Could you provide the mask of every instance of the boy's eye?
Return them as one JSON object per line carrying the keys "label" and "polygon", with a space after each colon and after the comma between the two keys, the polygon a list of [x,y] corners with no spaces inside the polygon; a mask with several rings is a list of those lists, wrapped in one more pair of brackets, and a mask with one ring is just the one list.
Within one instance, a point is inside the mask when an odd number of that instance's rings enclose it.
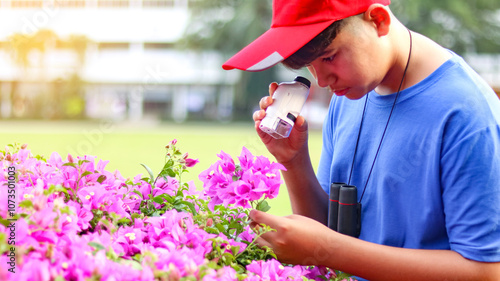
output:
{"label": "boy's eye", "polygon": [[334,57],[335,59],[335,55],[333,55],[331,56],[322,58],[322,61],[326,62],[330,62],[333,61]]}

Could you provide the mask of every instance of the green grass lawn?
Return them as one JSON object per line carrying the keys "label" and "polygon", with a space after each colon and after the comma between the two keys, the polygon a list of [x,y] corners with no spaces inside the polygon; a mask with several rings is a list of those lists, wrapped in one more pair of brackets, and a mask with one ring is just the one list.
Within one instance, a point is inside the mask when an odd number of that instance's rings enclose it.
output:
{"label": "green grass lawn", "polygon": [[[119,170],[124,177],[133,177],[138,174],[146,175],[146,171],[140,164],[147,164],[156,174],[164,164],[164,146],[173,139],[178,139],[177,147],[183,152],[188,152],[190,158],[198,158],[200,162],[195,167],[191,168],[189,173],[183,175],[183,181],[193,180],[198,189],[203,186],[197,177],[200,172],[206,169],[218,159],[217,155],[221,150],[232,155],[235,160],[240,154],[243,146],[247,147],[254,155],[263,155],[275,161],[258,137],[253,127],[253,123],[230,124],[196,123],[177,124],[173,123],[163,124],[145,123],[129,124],[101,121],[92,122],[88,121],[0,121],[0,145],[4,146],[13,143],[28,144],[28,148],[35,154],[43,155],[49,159],[51,152],[58,152],[64,159],[68,154],[77,155],[92,155],[103,160],[110,160],[106,169],[110,171]],[[281,186],[279,197],[269,201],[272,208],[269,212],[278,215],[289,215],[291,210],[285,186]],[[309,147],[315,169],[319,160],[321,148],[321,131],[311,131]]]}

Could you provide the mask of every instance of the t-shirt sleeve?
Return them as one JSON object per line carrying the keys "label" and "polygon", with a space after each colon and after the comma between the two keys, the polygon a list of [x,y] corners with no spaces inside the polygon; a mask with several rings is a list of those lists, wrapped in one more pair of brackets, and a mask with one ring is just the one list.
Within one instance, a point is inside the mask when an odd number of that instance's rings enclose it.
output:
{"label": "t-shirt sleeve", "polygon": [[466,258],[484,262],[500,262],[500,127],[496,124],[470,133],[456,132],[457,139],[461,133],[460,139],[443,140],[441,161],[442,173],[443,202],[446,219],[446,225],[449,237],[451,249],[459,253]]}

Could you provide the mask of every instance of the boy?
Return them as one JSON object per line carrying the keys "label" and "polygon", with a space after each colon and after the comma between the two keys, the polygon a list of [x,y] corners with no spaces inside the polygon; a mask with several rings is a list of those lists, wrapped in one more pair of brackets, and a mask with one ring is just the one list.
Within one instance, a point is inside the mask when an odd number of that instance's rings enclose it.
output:
{"label": "boy", "polygon": [[[268,31],[225,63],[223,68],[260,71],[281,62],[292,68],[307,67],[320,87],[327,87],[334,93],[323,129],[323,147],[317,176],[310,162],[307,143],[307,122],[299,116],[288,139],[274,139],[258,129],[266,108],[273,102],[270,96],[260,100],[260,109],[253,116],[258,133],[267,148],[287,170],[283,175],[288,189],[294,215],[283,218],[252,210],[250,216],[255,224],[267,224],[278,231],[264,234],[258,241],[259,245],[272,247],[279,259],[285,263],[322,265],[341,270],[369,280],[500,280],[500,102],[492,90],[461,58],[421,35],[410,31],[395,18],[388,7],[390,0],[274,0],[273,23]],[[327,226],[329,185],[334,182],[345,182],[358,187],[358,202],[362,203],[361,232],[358,239],[330,230]],[[272,95],[278,84],[272,83],[269,90]]]}

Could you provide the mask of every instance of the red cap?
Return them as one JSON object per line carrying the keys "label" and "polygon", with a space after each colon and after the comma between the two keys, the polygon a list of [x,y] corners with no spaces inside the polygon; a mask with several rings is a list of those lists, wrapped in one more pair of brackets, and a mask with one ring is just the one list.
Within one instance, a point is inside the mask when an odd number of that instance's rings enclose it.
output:
{"label": "red cap", "polygon": [[370,5],[377,3],[384,5],[389,5],[391,0],[273,0],[273,17],[270,29],[223,64],[223,69],[228,70],[236,68],[247,71],[261,71],[271,67],[287,58],[301,48],[335,21],[359,14],[365,12]]}

